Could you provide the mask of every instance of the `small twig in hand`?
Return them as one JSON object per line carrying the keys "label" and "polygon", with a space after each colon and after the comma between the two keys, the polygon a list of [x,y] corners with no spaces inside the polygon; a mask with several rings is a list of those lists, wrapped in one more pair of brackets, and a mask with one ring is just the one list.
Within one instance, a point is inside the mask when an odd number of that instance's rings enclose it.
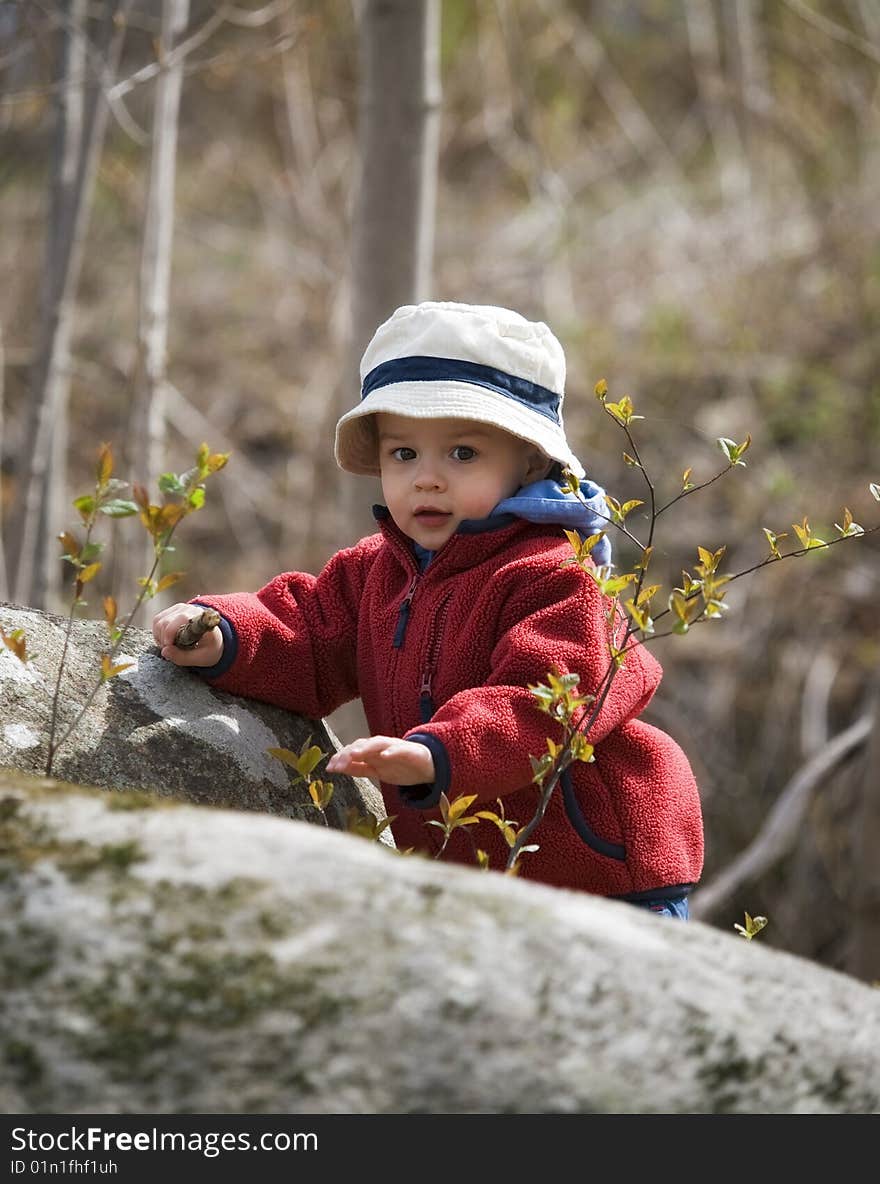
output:
{"label": "small twig in hand", "polygon": [[178,630],[174,640],[175,646],[182,649],[194,648],[205,633],[220,624],[220,615],[215,609],[205,608],[200,615],[192,618]]}

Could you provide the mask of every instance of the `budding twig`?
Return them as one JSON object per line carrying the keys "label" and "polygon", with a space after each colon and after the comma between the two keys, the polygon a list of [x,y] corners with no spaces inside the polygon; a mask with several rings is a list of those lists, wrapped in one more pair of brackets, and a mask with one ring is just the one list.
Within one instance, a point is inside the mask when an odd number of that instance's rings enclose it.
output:
{"label": "budding twig", "polygon": [[219,624],[220,614],[214,609],[206,608],[197,616],[192,618],[178,630],[174,640],[174,645],[182,649],[194,648],[204,634]]}

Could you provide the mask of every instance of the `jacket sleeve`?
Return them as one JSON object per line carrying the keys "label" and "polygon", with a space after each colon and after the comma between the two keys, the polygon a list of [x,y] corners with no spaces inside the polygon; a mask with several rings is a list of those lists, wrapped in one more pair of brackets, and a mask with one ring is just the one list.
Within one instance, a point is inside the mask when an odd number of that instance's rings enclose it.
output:
{"label": "jacket sleeve", "polygon": [[[428,723],[410,731],[405,738],[425,744],[433,754],[438,777],[429,793],[427,786],[401,787],[401,796],[408,804],[425,809],[436,805],[440,795],[476,794],[480,801],[489,802],[529,785],[533,777],[530,759],[547,753],[547,738],[560,742],[563,727],[540,709],[528,686],[547,682],[548,671],[579,674],[579,693],[599,695],[612,663],[608,619],[610,601],[602,596],[591,577],[574,564],[539,575],[508,598],[501,618],[499,636],[492,655],[492,671],[484,685],[459,692],[442,705]],[[587,741],[597,747],[614,729],[643,712],[662,678],[658,661],[633,639],[628,646],[623,664],[616,669],[594,723],[585,734]],[[614,626],[616,644],[621,645],[627,622],[620,612]]]}
{"label": "jacket sleeve", "polygon": [[192,600],[214,608],[223,616],[224,655],[217,667],[203,672],[218,689],[270,703],[312,718],[321,718],[358,695],[356,658],[359,609],[364,584],[382,539],[374,534],[352,548],[336,553],[317,577],[304,572],[289,572],[277,576],[256,593],[196,596]]}

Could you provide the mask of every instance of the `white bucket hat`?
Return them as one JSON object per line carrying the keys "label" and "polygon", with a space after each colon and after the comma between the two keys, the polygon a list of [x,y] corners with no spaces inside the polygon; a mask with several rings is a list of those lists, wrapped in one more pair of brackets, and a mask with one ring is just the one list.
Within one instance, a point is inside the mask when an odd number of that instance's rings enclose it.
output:
{"label": "white bucket hat", "polygon": [[581,479],[585,472],[566,441],[562,415],[566,366],[562,346],[544,322],[530,322],[507,308],[446,302],[427,302],[399,307],[376,331],[364,353],[360,365],[361,403],[339,419],[336,429],[335,458],[342,469],[362,475],[379,475],[377,436],[373,416],[383,411],[423,419],[460,418],[491,424],[537,446],[548,458],[561,463]]}

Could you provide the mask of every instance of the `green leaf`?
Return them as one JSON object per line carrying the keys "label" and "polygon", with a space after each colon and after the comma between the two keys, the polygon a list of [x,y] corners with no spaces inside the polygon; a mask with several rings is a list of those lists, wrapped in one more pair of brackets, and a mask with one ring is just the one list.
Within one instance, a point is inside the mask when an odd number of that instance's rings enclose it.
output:
{"label": "green leaf", "polygon": [[823,539],[813,535],[810,525],[806,517],[805,517],[800,525],[793,523],[793,529],[797,535],[803,549],[811,549],[822,548],[827,545]]}
{"label": "green leaf", "polygon": [[787,537],[787,532],[778,535],[767,528],[762,528],[769,545],[772,556],[776,559],[781,559],[781,554],[778,547],[778,543],[780,539]]}
{"label": "green leaf", "polygon": [[135,663],[126,663],[114,665],[110,656],[104,653],[101,662],[101,681],[104,682],[114,677],[123,671],[133,666]]}
{"label": "green leaf", "polygon": [[847,507],[844,507],[844,520],[842,526],[835,522],[835,527],[842,537],[852,537],[864,534],[864,530],[858,523],[854,522],[851,512]]}
{"label": "green leaf", "polygon": [[0,626],[0,640],[23,664],[31,659],[27,654],[26,649],[26,639],[24,630],[21,628],[14,628],[7,634]]}
{"label": "green leaf", "polygon": [[880,502],[880,484],[870,483],[869,486],[869,490],[873,498],[879,502]]}
{"label": "green leaf", "polygon": [[230,453],[214,453],[209,455],[205,464],[206,475],[212,475],[224,467],[228,461]]}
{"label": "green leaf", "polygon": [[100,450],[96,470],[96,481],[98,485],[104,485],[110,479],[113,469],[112,449],[109,443],[102,443]]}
{"label": "green leaf", "polygon": [[734,929],[742,936],[748,940],[752,940],[768,923],[767,917],[759,916],[752,917],[746,912],[744,913],[745,927],[734,923]]}
{"label": "green leaf", "polygon": [[617,402],[604,402],[605,410],[613,416],[617,422],[624,426],[628,426],[632,421],[642,419],[642,416],[635,414],[633,404],[629,395],[625,395]]}
{"label": "green leaf", "polygon": [[739,465],[745,468],[745,462],[740,459],[743,454],[747,451],[751,443],[751,437],[749,434],[742,444],[737,444],[734,440],[724,437],[719,438],[715,441],[731,465]]}
{"label": "green leaf", "polygon": [[323,751],[317,746],[313,745],[307,748],[304,746],[299,755],[299,770],[304,777],[308,777],[320,761],[323,755]]}
{"label": "green leaf", "polygon": [[88,522],[95,511],[95,498],[91,495],[83,495],[74,499],[73,504],[79,513],[84,522]]}
{"label": "green leaf", "polygon": [[668,604],[670,609],[680,622],[687,623],[689,612],[689,604],[687,599],[683,593],[676,588],[669,596]]}
{"label": "green leaf", "polygon": [[102,503],[98,508],[100,513],[115,518],[120,518],[133,515],[139,513],[139,507],[135,502],[125,499],[113,499]]}
{"label": "green leaf", "polygon": [[323,811],[329,803],[332,798],[334,791],[334,786],[331,782],[313,781],[308,786],[308,790],[314,804],[318,809]]}
{"label": "green leaf", "polygon": [[581,733],[577,733],[572,739],[571,746],[572,759],[586,763],[592,763],[594,760],[594,746],[587,742],[586,738]]}
{"label": "green leaf", "polygon": [[172,472],[167,472],[160,475],[158,479],[158,488],[163,494],[180,495],[185,492],[185,484],[181,477]]}
{"label": "green leaf", "polygon": [[267,748],[267,753],[286,764],[295,767],[298,757],[293,751],[285,748]]}
{"label": "green leaf", "polygon": [[563,493],[573,494],[574,495],[578,494],[580,487],[580,482],[578,477],[568,468],[564,468],[562,478],[560,482],[560,487]]}
{"label": "green leaf", "polygon": [[609,576],[605,574],[609,569],[605,568],[595,570],[587,568],[587,572],[597,585],[603,595],[614,597],[635,581],[636,577],[634,573],[628,573],[618,576]]}
{"label": "green leaf", "polygon": [[62,532],[57,536],[64,550],[64,558],[72,559],[80,557],[81,546],[75,536],[67,532]]}
{"label": "green leaf", "polygon": [[451,804],[449,810],[449,818],[454,820],[459,818],[476,799],[477,795],[464,795],[456,798]]}
{"label": "green leaf", "polygon": [[86,583],[93,579],[102,566],[100,562],[95,562],[86,566],[79,571],[77,578],[81,583]]}

